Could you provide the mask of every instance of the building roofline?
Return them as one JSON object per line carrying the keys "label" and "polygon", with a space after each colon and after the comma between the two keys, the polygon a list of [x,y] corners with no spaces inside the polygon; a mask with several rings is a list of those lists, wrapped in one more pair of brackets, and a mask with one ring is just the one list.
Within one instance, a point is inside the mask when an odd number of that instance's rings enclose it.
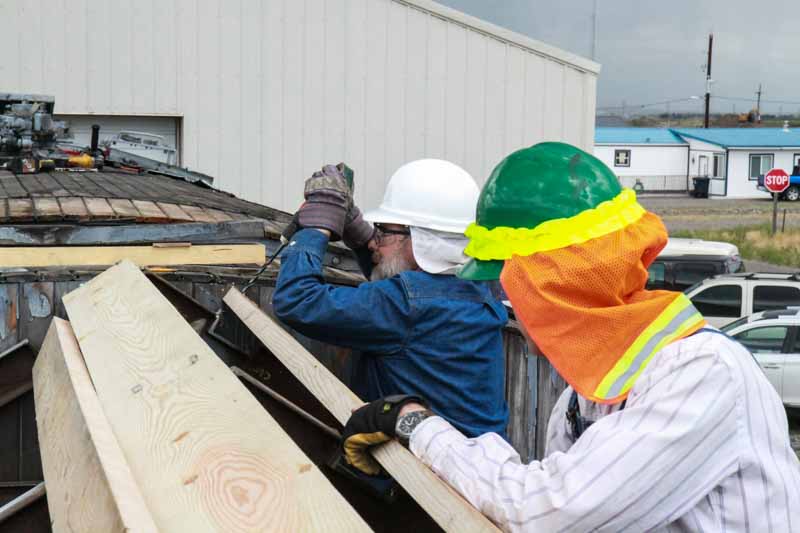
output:
{"label": "building roofline", "polygon": [[767,149],[790,150],[800,150],[800,145],[773,145],[751,146],[742,146],[732,145],[727,147],[728,149],[733,150],[763,150]]}
{"label": "building roofline", "polygon": [[670,131],[675,135],[682,137],[686,137],[704,142],[718,146],[724,148],[728,148],[728,146],[724,144],[717,142],[692,134],[685,133],[675,129],[670,128]]}
{"label": "building roofline", "polygon": [[789,150],[794,149],[800,149],[800,145],[786,144],[778,145],[780,144],[748,145],[726,144],[702,136],[694,133],[687,133],[670,127],[670,131],[677,136],[689,138],[724,148],[730,150],[752,150],[775,149],[785,149]]}
{"label": "building roofline", "polygon": [[594,142],[595,146],[640,146],[647,147],[645,146],[658,147],[674,147],[683,148],[689,146],[689,143],[685,142],[667,143],[647,143],[625,142]]}
{"label": "building roofline", "polygon": [[394,2],[406,5],[429,13],[434,16],[450,20],[468,28],[487,35],[496,39],[505,41],[534,53],[586,72],[595,74],[599,74],[602,65],[594,61],[531,38],[464,13],[455,9],[439,4],[431,0],[391,0]]}

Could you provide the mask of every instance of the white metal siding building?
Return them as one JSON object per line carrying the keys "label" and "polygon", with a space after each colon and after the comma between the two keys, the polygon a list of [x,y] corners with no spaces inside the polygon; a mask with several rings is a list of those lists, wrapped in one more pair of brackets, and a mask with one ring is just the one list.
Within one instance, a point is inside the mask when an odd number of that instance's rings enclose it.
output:
{"label": "white metal siding building", "polygon": [[356,199],[366,208],[377,204],[390,174],[403,163],[421,157],[446,158],[462,165],[482,182],[497,162],[512,150],[544,140],[563,140],[590,151],[593,145],[597,64],[426,0],[77,0],[62,3],[44,0],[0,0],[0,17],[7,31],[0,32],[0,88],[5,91],[51,94],[56,97],[56,113],[70,116],[80,131],[95,122],[102,124],[101,138],[120,129],[158,132],[176,144],[184,165],[216,177],[215,185],[242,197],[291,211],[301,202],[303,179],[324,163],[344,160],[356,170]]}

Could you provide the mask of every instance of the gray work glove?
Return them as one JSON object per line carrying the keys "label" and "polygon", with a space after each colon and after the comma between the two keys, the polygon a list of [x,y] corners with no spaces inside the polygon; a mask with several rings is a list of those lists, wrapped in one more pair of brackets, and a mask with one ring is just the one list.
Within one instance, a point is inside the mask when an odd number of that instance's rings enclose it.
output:
{"label": "gray work glove", "polygon": [[364,220],[361,211],[357,206],[354,205],[347,214],[342,238],[345,245],[352,250],[355,250],[364,247],[372,239],[375,230],[372,225]]}
{"label": "gray work glove", "polygon": [[314,173],[305,183],[304,196],[306,200],[298,212],[299,225],[304,228],[315,228],[326,229],[331,232],[331,241],[340,240],[343,233],[347,214],[352,205],[352,192],[341,170],[333,165],[325,165],[322,170]]}

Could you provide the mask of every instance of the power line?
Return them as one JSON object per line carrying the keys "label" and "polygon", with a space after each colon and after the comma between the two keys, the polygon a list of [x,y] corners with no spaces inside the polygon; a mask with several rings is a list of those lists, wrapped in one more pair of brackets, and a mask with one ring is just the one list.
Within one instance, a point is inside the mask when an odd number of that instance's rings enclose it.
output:
{"label": "power line", "polygon": [[693,100],[701,101],[696,98],[684,97],[686,98],[679,98],[656,102],[641,104],[627,104],[623,106],[605,106],[597,107],[597,110],[626,109],[634,109],[658,106],[681,102],[686,101],[695,101]]}
{"label": "power line", "polygon": [[[715,98],[726,100],[746,101],[755,102],[759,101],[757,98],[747,97],[741,97],[719,96],[714,95],[714,99]],[[800,105],[800,101],[769,100],[761,98],[760,103],[782,104],[789,105]]]}
{"label": "power line", "polygon": [[[622,109],[633,110],[687,101],[693,101],[702,102],[701,99],[685,97],[686,98],[678,98],[649,103],[639,104],[627,104],[624,106],[598,106],[596,110],[613,110]],[[732,101],[740,101],[757,102],[757,98],[747,97],[721,96],[714,95],[713,98]],[[769,100],[761,98],[760,102],[770,104],[796,105],[800,105],[800,101],[774,100]]]}

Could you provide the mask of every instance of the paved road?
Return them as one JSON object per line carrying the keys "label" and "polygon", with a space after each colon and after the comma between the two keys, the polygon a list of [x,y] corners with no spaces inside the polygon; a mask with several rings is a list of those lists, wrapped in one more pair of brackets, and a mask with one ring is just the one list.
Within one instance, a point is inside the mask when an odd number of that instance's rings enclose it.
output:
{"label": "paved road", "polygon": [[800,458],[800,423],[797,419],[791,420],[790,418],[789,428],[790,438],[792,442],[792,447]]}
{"label": "paved road", "polygon": [[[684,195],[641,195],[638,200],[648,209],[661,216],[669,230],[706,229],[721,229],[742,226],[755,226],[763,224],[771,224],[772,204],[770,199],[758,200],[699,199]],[[779,213],[778,224],[782,223],[784,209],[786,212],[786,228],[800,228],[800,202],[781,201],[779,205]]]}

